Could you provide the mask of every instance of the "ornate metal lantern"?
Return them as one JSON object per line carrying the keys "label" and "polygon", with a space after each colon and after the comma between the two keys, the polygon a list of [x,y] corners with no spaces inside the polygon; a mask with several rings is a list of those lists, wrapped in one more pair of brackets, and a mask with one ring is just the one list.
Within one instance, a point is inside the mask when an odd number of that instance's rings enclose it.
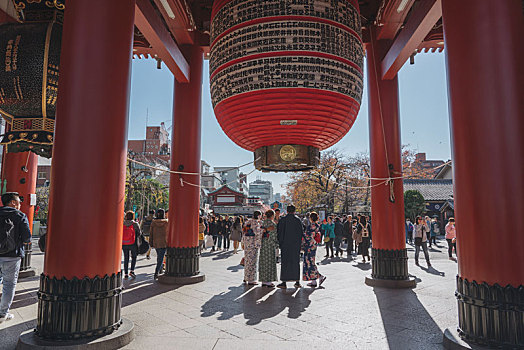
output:
{"label": "ornate metal lantern", "polygon": [[54,124],[58,84],[63,12],[64,6],[61,2],[53,1],[31,1],[27,3],[20,1],[16,3],[20,21],[26,22],[0,25],[0,54],[2,65],[0,72],[0,113],[9,125],[8,131],[4,134],[1,143],[8,144],[8,152],[18,152],[31,151],[46,157],[51,157],[53,140]]}
{"label": "ornate metal lantern", "polygon": [[318,164],[319,151],[331,146],[341,139],[351,128],[360,107],[363,85],[363,50],[358,0],[310,0],[297,2],[292,0],[215,0],[213,7],[212,19],[210,72],[212,100],[216,117],[224,131],[236,144],[255,153],[255,164],[258,169],[268,171],[292,171],[310,169]]}

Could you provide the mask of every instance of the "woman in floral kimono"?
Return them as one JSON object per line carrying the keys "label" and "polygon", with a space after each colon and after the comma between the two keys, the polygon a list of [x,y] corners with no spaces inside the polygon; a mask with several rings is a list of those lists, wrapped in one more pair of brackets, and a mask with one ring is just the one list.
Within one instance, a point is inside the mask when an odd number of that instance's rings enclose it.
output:
{"label": "woman in floral kimono", "polygon": [[321,242],[320,227],[318,223],[318,215],[315,211],[310,214],[310,224],[306,228],[303,235],[302,244],[302,250],[304,251],[303,260],[303,281],[312,281],[306,285],[313,287],[317,287],[317,279],[319,279],[319,285],[320,287],[325,280],[327,278],[319,273],[315,260],[317,244]]}
{"label": "woman in floral kimono", "polygon": [[262,282],[262,286],[270,287],[274,287],[272,281],[276,281],[278,278],[277,276],[276,251],[278,244],[276,224],[274,221],[275,213],[272,209],[265,212],[266,217],[261,224],[263,234],[262,237],[262,242],[260,250],[259,265],[259,281]]}
{"label": "woman in floral kimono", "polygon": [[256,279],[257,269],[258,250],[260,249],[262,236],[262,232],[260,220],[261,212],[259,211],[255,211],[252,219],[247,220],[244,226],[244,233],[242,239],[244,246],[244,283],[251,285],[257,285]]}

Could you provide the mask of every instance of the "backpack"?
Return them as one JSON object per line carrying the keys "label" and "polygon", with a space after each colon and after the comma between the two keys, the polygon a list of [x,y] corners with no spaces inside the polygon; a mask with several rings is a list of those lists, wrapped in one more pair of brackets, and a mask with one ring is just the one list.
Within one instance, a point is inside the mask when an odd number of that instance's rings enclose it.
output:
{"label": "backpack", "polygon": [[368,231],[367,226],[363,228],[362,233],[362,237],[367,237],[369,236],[369,232]]}
{"label": "backpack", "polygon": [[122,244],[125,245],[133,245],[135,242],[135,234],[134,225],[126,226],[125,224],[123,227],[123,239]]}
{"label": "backpack", "polygon": [[15,229],[13,221],[8,217],[2,217],[0,220],[0,254],[6,254],[14,251],[17,249],[17,245],[15,237]]}
{"label": "backpack", "polygon": [[150,228],[152,223],[152,219],[146,219],[148,218],[144,219],[142,230],[142,233],[146,235],[149,235],[150,231]]}

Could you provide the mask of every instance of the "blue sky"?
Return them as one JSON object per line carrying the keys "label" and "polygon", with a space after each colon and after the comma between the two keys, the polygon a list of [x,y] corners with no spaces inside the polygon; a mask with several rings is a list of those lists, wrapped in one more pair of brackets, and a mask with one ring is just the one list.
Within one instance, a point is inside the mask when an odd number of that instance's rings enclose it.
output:
{"label": "blue sky", "polygon": [[[425,53],[416,55],[414,65],[405,64],[399,74],[401,127],[402,131],[402,142],[421,152],[426,152],[428,158],[447,160],[451,158],[445,61],[445,53]],[[169,128],[172,123],[172,102],[174,78],[170,71],[163,65],[159,71],[156,67],[156,60],[133,59],[132,85],[128,139],[145,139],[146,114],[148,114],[148,125],[159,125],[163,120]],[[202,103],[202,158],[213,166],[236,166],[253,160],[252,153],[242,149],[232,142],[222,131],[214,115],[210,98],[208,61],[205,61]],[[369,151],[367,84],[366,80],[360,112],[351,130],[335,147],[349,155]],[[281,186],[287,182],[287,175],[280,173],[267,173],[255,172],[249,176],[248,180],[253,181],[259,177],[273,181],[274,192],[285,192]],[[242,169],[248,173],[254,166],[248,166]]]}

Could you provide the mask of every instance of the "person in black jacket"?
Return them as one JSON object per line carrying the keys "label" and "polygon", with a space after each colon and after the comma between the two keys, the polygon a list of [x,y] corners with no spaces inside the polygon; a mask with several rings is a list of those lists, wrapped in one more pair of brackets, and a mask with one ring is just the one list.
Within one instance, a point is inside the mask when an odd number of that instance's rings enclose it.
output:
{"label": "person in black jacket", "polygon": [[335,221],[335,225],[334,230],[335,236],[334,247],[336,251],[336,255],[338,258],[339,254],[342,258],[343,252],[341,248],[341,245],[344,233],[344,230],[343,225],[340,218],[336,216]]}
{"label": "person in black jacket", "polygon": [[31,234],[27,217],[24,213],[20,211],[20,198],[17,192],[6,192],[1,197],[3,207],[0,207],[0,282],[3,286],[0,304],[0,323],[13,319],[14,315],[8,312],[14,298],[17,281],[22,259],[24,256],[24,243],[31,243]]}
{"label": "person in black jacket", "polygon": [[343,225],[343,232],[344,232],[343,236],[347,241],[347,252],[348,258],[351,257],[353,250],[353,241],[352,237],[353,233],[353,223],[352,216],[348,215]]}

